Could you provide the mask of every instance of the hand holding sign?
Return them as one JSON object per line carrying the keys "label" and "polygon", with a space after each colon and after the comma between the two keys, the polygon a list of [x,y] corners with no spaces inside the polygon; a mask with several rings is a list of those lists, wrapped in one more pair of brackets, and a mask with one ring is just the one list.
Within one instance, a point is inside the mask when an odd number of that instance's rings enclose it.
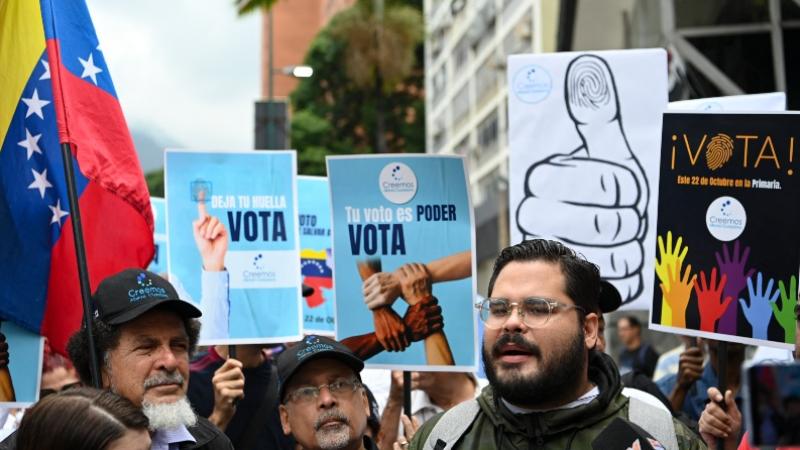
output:
{"label": "hand holding sign", "polygon": [[622,125],[618,94],[610,68],[602,58],[592,55],[581,55],[569,63],[565,79],[565,97],[569,114],[583,143],[578,149],[568,154],[557,154],[530,167],[526,175],[525,197],[517,211],[517,224],[526,236],[552,236],[570,244],[590,260],[612,270],[601,274],[621,292],[624,301],[634,300],[643,289],[641,272],[644,254],[642,244],[647,228],[647,209],[649,198],[649,189],[646,176],[629,145]]}
{"label": "hand holding sign", "polygon": [[205,197],[202,192],[198,197],[197,202],[198,219],[192,222],[193,234],[195,241],[203,263],[204,270],[209,271],[222,271],[225,266],[225,257],[228,247],[228,233],[223,223],[216,217],[208,215],[205,203]]}

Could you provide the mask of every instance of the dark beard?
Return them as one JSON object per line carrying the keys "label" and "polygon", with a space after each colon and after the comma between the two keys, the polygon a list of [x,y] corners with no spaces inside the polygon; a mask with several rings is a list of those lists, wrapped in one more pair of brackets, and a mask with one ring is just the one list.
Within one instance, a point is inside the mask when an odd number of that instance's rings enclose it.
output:
{"label": "dark beard", "polygon": [[[487,378],[496,393],[501,397],[512,404],[519,406],[529,406],[556,403],[572,394],[571,389],[577,388],[586,370],[586,350],[584,346],[584,330],[580,328],[566,349],[557,349],[549,355],[547,360],[542,360],[542,352],[538,346],[525,340],[520,334],[506,334],[501,336],[492,348],[492,354],[487,353],[486,346],[482,346],[482,357]],[[500,364],[494,360],[494,355],[499,354],[500,347],[509,343],[513,343],[524,347],[531,352],[534,357],[538,357],[540,366],[537,373],[527,378],[517,373],[506,374],[507,380],[499,380],[494,364]]]}

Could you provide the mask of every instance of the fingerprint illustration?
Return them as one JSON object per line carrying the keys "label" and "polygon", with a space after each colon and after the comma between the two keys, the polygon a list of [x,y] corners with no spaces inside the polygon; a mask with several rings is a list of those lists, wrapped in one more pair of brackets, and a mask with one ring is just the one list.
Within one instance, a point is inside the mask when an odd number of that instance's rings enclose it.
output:
{"label": "fingerprint illustration", "polygon": [[721,167],[730,160],[733,150],[733,141],[731,137],[725,134],[719,133],[711,139],[706,148],[706,159],[708,168],[713,171]]}
{"label": "fingerprint illustration", "polygon": [[575,60],[569,69],[566,82],[570,105],[576,108],[600,109],[613,101],[613,88],[609,70],[600,58],[588,57],[582,57]]}

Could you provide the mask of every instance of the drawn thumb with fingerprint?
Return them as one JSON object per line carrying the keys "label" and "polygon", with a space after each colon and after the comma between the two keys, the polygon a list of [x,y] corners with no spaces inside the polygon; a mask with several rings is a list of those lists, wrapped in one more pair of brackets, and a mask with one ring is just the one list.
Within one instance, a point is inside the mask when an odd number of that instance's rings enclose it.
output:
{"label": "drawn thumb with fingerprint", "polygon": [[581,55],[571,61],[566,69],[564,97],[568,111],[583,144],[569,153],[556,154],[531,166],[526,173],[525,197],[517,209],[517,225],[526,237],[554,237],[569,244],[591,261],[606,269],[601,275],[618,288],[625,302],[634,300],[643,290],[642,270],[644,254],[642,243],[647,230],[647,208],[649,200],[649,186],[644,170],[634,154],[626,137],[620,110],[620,102],[612,71],[605,60],[595,55]]}

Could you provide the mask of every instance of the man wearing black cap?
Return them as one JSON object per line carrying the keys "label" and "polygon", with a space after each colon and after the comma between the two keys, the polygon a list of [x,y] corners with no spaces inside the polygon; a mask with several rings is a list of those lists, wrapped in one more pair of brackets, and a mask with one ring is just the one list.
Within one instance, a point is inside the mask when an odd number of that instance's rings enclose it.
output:
{"label": "man wearing black cap", "polygon": [[371,450],[376,448],[372,440],[366,436],[367,419],[370,414],[370,404],[364,387],[361,382],[360,373],[364,365],[347,347],[329,338],[311,335],[305,338],[299,343],[283,352],[277,360],[279,379],[280,417],[284,433],[291,434],[303,449]]}
{"label": "man wearing black cap", "polygon": [[[186,397],[189,374],[189,358],[198,341],[200,311],[190,303],[181,300],[171,284],[157,275],[141,269],[127,269],[102,281],[92,298],[94,313],[91,325],[95,342],[96,355],[99,362],[102,387],[107,388],[141,406],[150,423],[153,449],[233,449],[227,437],[205,419],[195,415]],[[87,330],[83,327],[71,337],[68,343],[69,354],[84,384],[91,384]]]}

